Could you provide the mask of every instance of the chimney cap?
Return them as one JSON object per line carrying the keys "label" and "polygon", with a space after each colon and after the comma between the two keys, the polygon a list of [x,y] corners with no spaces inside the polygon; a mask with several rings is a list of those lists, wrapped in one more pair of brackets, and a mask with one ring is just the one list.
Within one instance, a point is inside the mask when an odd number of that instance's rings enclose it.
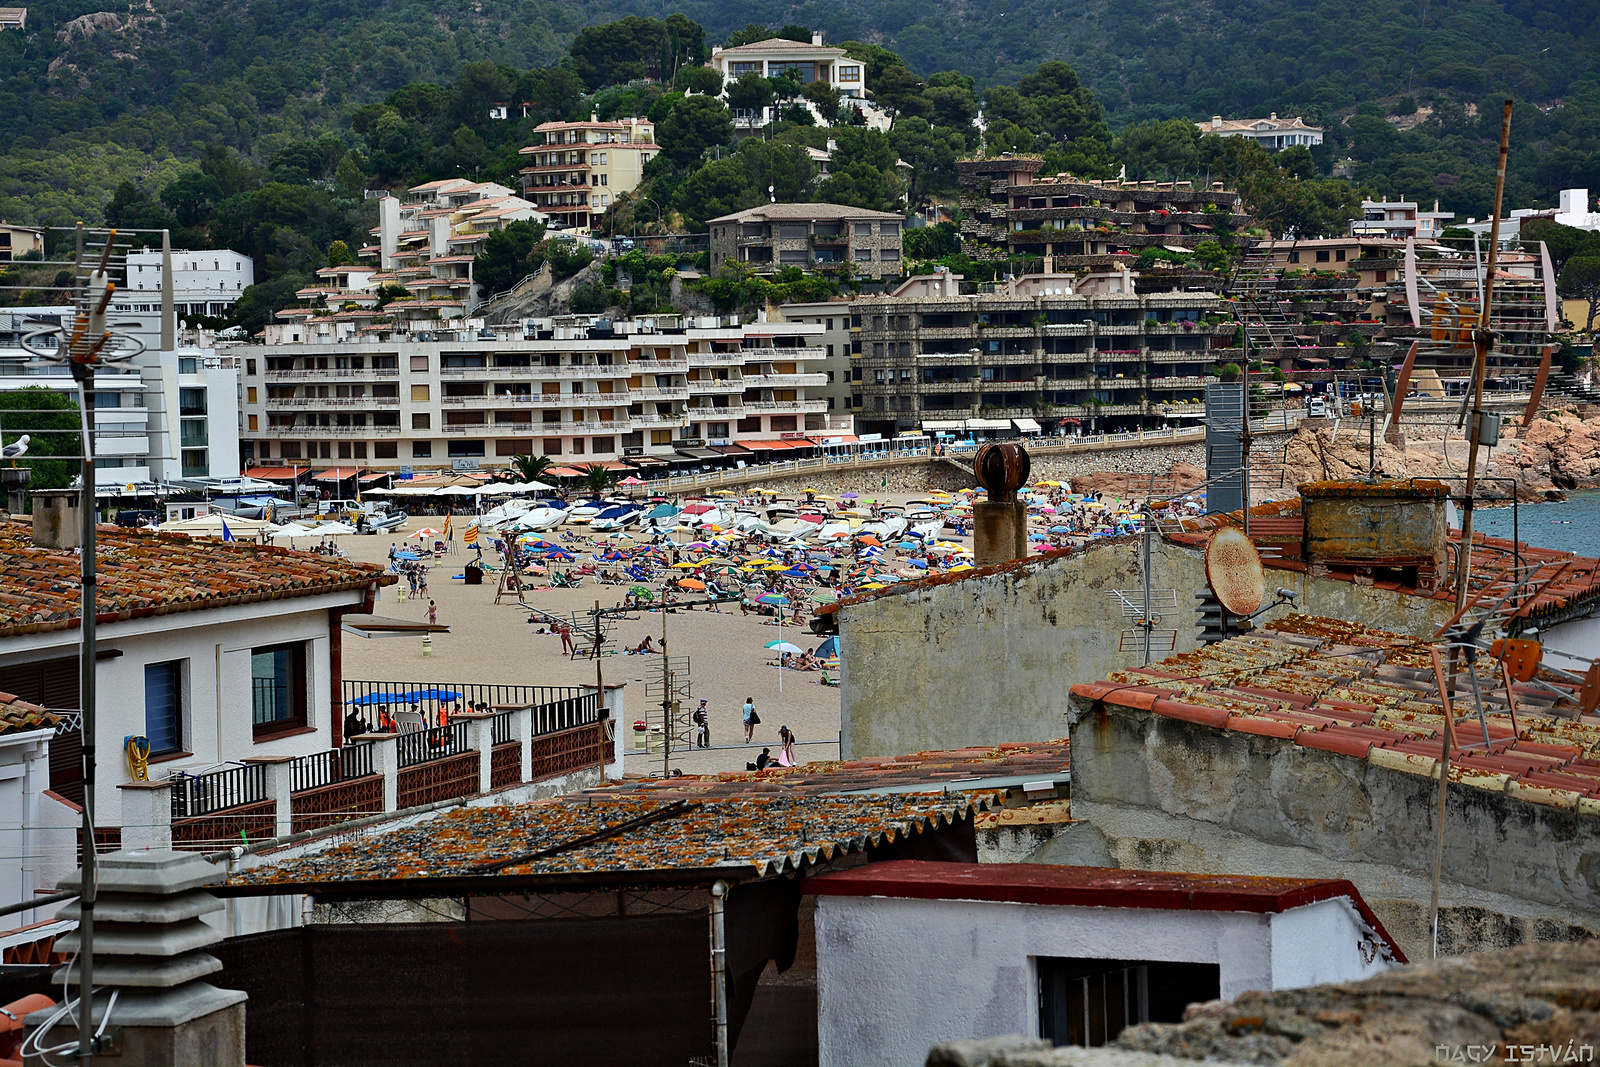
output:
{"label": "chimney cap", "polygon": [[1278,117],[1277,113],[1275,112],[1271,112],[1269,117],[1271,121],[1276,121]]}
{"label": "chimney cap", "polygon": [[811,43],[815,46],[823,46],[823,33],[819,31],[820,32],[813,32],[811,36]]}
{"label": "chimney cap", "polygon": [[1212,115],[1212,127],[1221,127],[1223,120],[1221,115]]}

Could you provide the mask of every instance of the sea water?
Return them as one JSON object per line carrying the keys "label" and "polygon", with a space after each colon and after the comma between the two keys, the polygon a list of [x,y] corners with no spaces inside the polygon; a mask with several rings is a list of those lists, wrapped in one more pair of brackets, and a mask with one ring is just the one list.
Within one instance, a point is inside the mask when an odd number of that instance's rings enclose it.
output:
{"label": "sea water", "polygon": [[[1523,542],[1540,547],[1572,551],[1583,557],[1600,557],[1600,490],[1573,492],[1565,502],[1522,504],[1517,509],[1517,535]],[[1510,539],[1513,535],[1512,509],[1508,507],[1479,508],[1474,517],[1474,528],[1488,535]]]}

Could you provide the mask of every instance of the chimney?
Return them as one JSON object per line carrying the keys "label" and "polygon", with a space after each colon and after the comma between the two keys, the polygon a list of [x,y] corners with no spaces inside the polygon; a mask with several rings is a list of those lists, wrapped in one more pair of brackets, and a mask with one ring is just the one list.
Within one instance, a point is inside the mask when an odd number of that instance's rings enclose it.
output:
{"label": "chimney", "polygon": [[31,481],[33,472],[31,467],[18,467],[16,468],[0,468],[0,492],[4,493],[6,510],[18,518],[26,512],[27,488]]}
{"label": "chimney", "polygon": [[58,489],[33,491],[33,539],[36,547],[59,550],[75,549],[81,545],[81,495],[78,490]]}
{"label": "chimney", "polygon": [[597,123],[601,120],[599,120],[597,111],[591,111],[591,122]]}
{"label": "chimney", "polygon": [[1213,129],[1217,129],[1221,128],[1223,121],[1221,115],[1213,115],[1211,123]]}
{"label": "chimney", "polygon": [[1276,121],[1278,117],[1277,113],[1275,112],[1271,112],[1269,117],[1271,121]]}
{"label": "chimney", "polygon": [[[119,994],[111,1020],[120,1057],[114,1062],[136,1065],[204,1062],[211,1067],[244,1067],[246,993],[219,988],[203,980],[221,969],[221,963],[202,949],[222,940],[222,934],[200,916],[224,910],[222,902],[202,888],[222,881],[226,871],[190,851],[120,851],[99,859],[94,976],[107,1000],[113,988]],[[73,954],[79,947],[78,930],[59,937],[60,951]],[[84,872],[80,869],[59,882],[63,889],[79,889]],[[80,919],[81,906],[76,901],[62,908],[59,918]],[[58,1039],[75,1037],[68,1019],[51,1032]],[[28,1025],[38,1026],[50,1015],[50,1008],[28,1015]],[[95,1022],[105,1019],[106,1004],[96,997]],[[78,981],[77,966],[69,965],[69,981]]]}
{"label": "chimney", "polygon": [[815,46],[823,46],[823,34],[820,32],[816,32],[811,35],[811,43]]}
{"label": "chimney", "polygon": [[1446,522],[1447,484],[1422,478],[1388,481],[1329,481],[1305,484],[1299,487],[1304,525],[1304,556],[1309,563],[1346,569],[1373,568],[1413,571],[1417,588],[1436,586],[1447,577]]}
{"label": "chimney", "polygon": [[974,562],[979,566],[993,565],[1028,558],[1028,533],[1026,504],[1016,499],[1016,491],[1027,483],[1031,470],[1031,460],[1024,446],[1014,442],[985,444],[974,457],[974,469],[978,480],[988,491],[988,498],[974,505]]}

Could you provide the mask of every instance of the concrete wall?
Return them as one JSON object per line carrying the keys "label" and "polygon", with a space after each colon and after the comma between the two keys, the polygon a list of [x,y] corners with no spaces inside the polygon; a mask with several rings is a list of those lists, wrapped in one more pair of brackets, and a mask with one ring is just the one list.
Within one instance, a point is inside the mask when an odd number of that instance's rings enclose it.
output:
{"label": "concrete wall", "polygon": [[921,1067],[929,1044],[948,1040],[1039,1033],[1036,957],[1118,959],[1219,964],[1222,997],[1316,982],[1352,980],[1375,973],[1385,965],[1364,962],[1359,951],[1361,934],[1349,904],[1328,900],[1280,915],[1122,908],[1044,906],[995,902],[818,896],[815,922],[818,949],[819,1037],[821,1067],[848,1067],[868,1063],[885,1067]]}
{"label": "concrete wall", "polygon": [[[919,751],[1064,737],[1069,688],[1140,664],[1140,654],[1118,652],[1120,633],[1131,627],[1109,592],[1140,588],[1139,539],[1108,539],[1084,551],[908,588],[840,607],[843,758],[896,755]],[[1414,635],[1428,635],[1451,614],[1449,603],[1336,579],[1268,568],[1268,586],[1296,591],[1298,610]],[[1176,590],[1178,613],[1158,626],[1177,629],[1177,651],[1193,650],[1196,634],[1195,593],[1206,589],[1201,551],[1157,541],[1153,551],[1152,588]],[[1285,606],[1261,617],[1260,624],[1290,611]]]}
{"label": "concrete wall", "polygon": [[[1135,869],[1349,879],[1410,959],[1429,957],[1428,912],[1432,880],[1438,785],[1435,779],[1374,766],[1365,760],[1299,747],[1289,741],[1200,726],[1154,714],[1120,709],[1103,714],[1083,705],[1072,729],[1073,815],[1098,827],[1117,866]],[[1448,793],[1440,951],[1452,955],[1532,940],[1562,940],[1600,933],[1600,826],[1596,817],[1512,798],[1487,790],[1459,785]]]}

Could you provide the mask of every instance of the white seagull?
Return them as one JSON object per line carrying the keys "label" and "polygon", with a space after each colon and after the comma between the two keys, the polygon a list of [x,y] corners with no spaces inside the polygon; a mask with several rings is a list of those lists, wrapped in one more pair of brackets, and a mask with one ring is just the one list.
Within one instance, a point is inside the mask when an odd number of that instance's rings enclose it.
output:
{"label": "white seagull", "polygon": [[12,460],[12,467],[16,466],[15,460],[27,453],[30,435],[23,434],[14,443],[0,447],[0,458]]}

